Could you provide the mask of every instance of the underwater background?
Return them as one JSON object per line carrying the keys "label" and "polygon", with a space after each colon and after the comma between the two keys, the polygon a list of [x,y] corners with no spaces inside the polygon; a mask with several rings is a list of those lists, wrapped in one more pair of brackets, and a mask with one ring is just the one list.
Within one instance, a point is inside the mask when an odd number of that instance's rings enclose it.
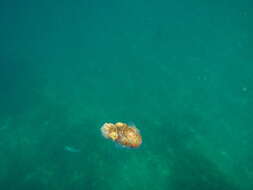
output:
{"label": "underwater background", "polygon": [[[184,0],[130,0],[126,1],[106,0],[54,0],[36,1],[0,0],[0,186],[0,190],[101,190],[150,190],[253,190],[253,184],[253,25],[253,0],[212,0],[207,1],[195,0],[190,1]],[[135,123],[143,138],[143,144],[138,149],[129,149],[118,146],[101,135],[100,127],[106,122],[118,121]]]}

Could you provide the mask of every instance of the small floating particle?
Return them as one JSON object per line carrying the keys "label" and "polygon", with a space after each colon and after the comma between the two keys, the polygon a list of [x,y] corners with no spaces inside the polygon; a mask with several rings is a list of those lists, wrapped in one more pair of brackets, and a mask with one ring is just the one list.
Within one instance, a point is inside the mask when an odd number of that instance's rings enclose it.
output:
{"label": "small floating particle", "polygon": [[248,88],[247,90],[247,87],[243,87],[242,90],[243,92],[247,92]]}
{"label": "small floating particle", "polygon": [[64,149],[66,151],[74,153],[80,152],[82,150],[69,146],[65,146]]}

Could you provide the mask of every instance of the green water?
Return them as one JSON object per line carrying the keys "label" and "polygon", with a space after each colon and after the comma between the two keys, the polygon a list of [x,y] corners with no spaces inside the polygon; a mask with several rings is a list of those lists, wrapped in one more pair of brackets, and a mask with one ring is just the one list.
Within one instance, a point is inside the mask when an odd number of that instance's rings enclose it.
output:
{"label": "green water", "polygon": [[[0,5],[0,185],[0,190],[150,190],[253,190],[253,154],[252,150],[253,138],[253,5],[252,0],[230,1],[226,0],[200,1],[131,0],[125,1],[108,0],[46,1],[15,1],[1,0]],[[143,145],[137,149],[120,148],[102,136],[100,128],[104,122],[134,122],[141,132],[143,139]]]}

